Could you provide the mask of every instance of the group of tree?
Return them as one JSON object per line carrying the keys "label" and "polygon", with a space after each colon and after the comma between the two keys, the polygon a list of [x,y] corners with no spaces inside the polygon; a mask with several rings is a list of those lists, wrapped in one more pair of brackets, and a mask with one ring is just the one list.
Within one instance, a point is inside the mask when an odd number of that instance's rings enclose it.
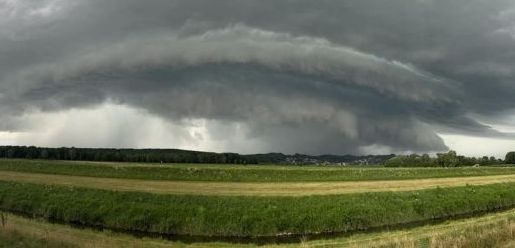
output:
{"label": "group of tree", "polygon": [[48,148],[29,146],[0,146],[0,158],[15,158],[38,159],[67,160],[94,161],[129,162],[178,163],[220,163],[243,164],[251,164],[258,162],[241,154],[232,153],[219,153],[192,151],[175,149],[115,149],[93,148],[67,148],[63,147],[59,148]]}
{"label": "group of tree", "polygon": [[[497,159],[492,156],[490,157],[486,156],[475,158],[477,157],[468,157],[459,155],[454,151],[452,150],[446,153],[437,153],[436,157],[432,157],[427,154],[420,155],[416,154],[406,155],[399,155],[394,157],[390,159],[385,162],[385,166],[390,167],[447,167],[470,166],[478,165],[485,166],[497,165],[507,163],[511,163],[515,164],[515,152],[509,153],[506,157],[506,162],[501,159]],[[507,160],[510,158],[512,160]]]}
{"label": "group of tree", "polygon": [[174,149],[120,149],[98,148],[77,148],[71,147],[51,148],[28,146],[0,146],[0,158],[50,159],[55,160],[103,161],[122,162],[182,163],[207,163],[230,164],[308,164],[338,163],[360,164],[364,161],[368,164],[384,164],[389,167],[448,167],[482,165],[515,164],[515,152],[509,152],[506,156],[505,161],[491,157],[484,156],[479,158],[460,156],[453,150],[446,153],[439,153],[432,157],[427,154],[420,155],[416,154],[406,155],[371,155],[367,156],[337,155],[323,155],[315,156],[299,154],[289,155],[278,153],[243,155],[235,153],[223,153],[205,152]]}
{"label": "group of tree", "polygon": [[299,165],[318,164],[382,164],[387,160],[396,155],[368,155],[364,156],[344,155],[312,155],[296,154],[290,155],[279,153],[253,154],[245,155],[234,153],[219,153],[195,151],[175,149],[117,149],[95,148],[78,148],[72,147],[50,148],[30,146],[0,146],[0,158],[48,159],[57,160],[101,161],[120,162],[185,163],[207,163],[230,164],[295,164]]}
{"label": "group of tree", "polygon": [[508,164],[515,164],[515,152],[508,152],[506,155],[505,159],[505,163]]}

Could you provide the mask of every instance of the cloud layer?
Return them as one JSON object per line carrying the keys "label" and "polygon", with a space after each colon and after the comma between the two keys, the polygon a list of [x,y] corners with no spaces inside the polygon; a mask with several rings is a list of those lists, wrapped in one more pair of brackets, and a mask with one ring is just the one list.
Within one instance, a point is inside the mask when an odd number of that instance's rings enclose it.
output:
{"label": "cloud layer", "polygon": [[[48,115],[73,109],[97,109],[106,104],[121,106],[164,121],[174,136],[189,137],[179,146],[190,147],[186,143],[204,143],[201,147],[206,149],[253,152],[357,153],[372,152],[440,151],[448,149],[437,133],[513,139],[513,134],[500,132],[483,123],[503,122],[515,106],[515,5],[509,1],[393,1],[368,0],[364,1],[287,1],[223,0],[215,2],[206,0],[156,1],[117,0],[91,1],[12,1],[2,0],[0,7],[0,131],[33,131],[39,123],[26,115]],[[140,126],[128,125],[121,136],[145,137],[140,128],[152,129],[156,126],[142,121]],[[106,135],[100,145],[137,146],[137,142]],[[138,122],[139,118],[117,118],[103,119],[116,125]],[[190,135],[188,129],[202,122],[203,135]],[[225,142],[206,145],[205,136]],[[69,144],[54,137],[50,144]],[[88,132],[76,135],[78,140],[88,137]],[[110,130],[98,119],[99,129]],[[146,144],[164,145],[158,140]]]}

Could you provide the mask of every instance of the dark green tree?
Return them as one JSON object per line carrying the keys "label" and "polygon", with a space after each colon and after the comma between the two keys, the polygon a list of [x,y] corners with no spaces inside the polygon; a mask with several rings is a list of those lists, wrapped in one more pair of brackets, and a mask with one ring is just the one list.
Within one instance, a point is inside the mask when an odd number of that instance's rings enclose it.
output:
{"label": "dark green tree", "polygon": [[457,155],[456,152],[451,150],[452,151],[450,151],[446,153],[438,153],[437,156],[437,163],[439,166],[446,167],[454,167],[459,166],[459,160]]}
{"label": "dark green tree", "polygon": [[505,163],[508,164],[515,164],[515,152],[508,152],[506,155],[505,159]]}

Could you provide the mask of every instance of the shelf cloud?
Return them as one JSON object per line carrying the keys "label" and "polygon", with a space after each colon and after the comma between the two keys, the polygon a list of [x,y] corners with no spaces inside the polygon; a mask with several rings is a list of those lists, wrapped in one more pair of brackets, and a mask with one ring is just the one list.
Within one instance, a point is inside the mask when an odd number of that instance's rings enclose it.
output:
{"label": "shelf cloud", "polygon": [[[118,117],[114,118],[92,118],[101,130],[113,130],[122,125],[121,131],[112,136],[105,131],[98,146],[167,146],[156,134],[150,140],[142,130],[156,128],[156,121],[167,123],[168,138],[178,134],[183,142],[170,145],[192,148],[191,144],[199,144],[202,149],[251,152],[362,153],[371,152],[434,152],[448,149],[438,133],[508,139],[514,139],[515,135],[494,129],[490,126],[510,119],[515,108],[515,7],[512,1],[421,1],[394,0],[387,3],[378,0],[354,1],[287,1],[223,0],[214,2],[206,0],[154,1],[119,0],[87,1],[5,1],[0,2],[0,132],[28,132],[41,129],[41,118],[65,118],[56,113],[85,109]],[[40,143],[51,145],[70,144],[70,137],[51,136]],[[91,134],[84,128],[73,132],[64,132],[69,136],[91,140]],[[114,114],[112,105],[123,106],[120,111],[134,117],[124,118]],[[201,124],[203,132],[190,133]],[[140,121],[141,125],[127,124]],[[146,143],[138,143],[138,137]]]}

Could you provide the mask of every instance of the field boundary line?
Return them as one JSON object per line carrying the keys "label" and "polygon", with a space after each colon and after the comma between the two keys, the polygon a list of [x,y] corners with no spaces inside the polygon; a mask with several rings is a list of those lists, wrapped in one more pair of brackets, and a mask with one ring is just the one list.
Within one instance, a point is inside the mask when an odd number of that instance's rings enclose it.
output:
{"label": "field boundary line", "polygon": [[370,181],[340,182],[313,182],[295,183],[291,182],[277,183],[208,182],[190,181],[166,181],[131,179],[106,178],[44,174],[20,172],[0,171],[0,181],[30,183],[79,187],[119,191],[132,191],[167,194],[188,195],[209,195],[232,196],[298,196],[344,194],[372,192],[395,191],[408,191],[428,189],[439,187],[456,187],[470,185],[480,185],[515,182],[515,175],[500,175],[494,176],[439,178],[404,180]]}

